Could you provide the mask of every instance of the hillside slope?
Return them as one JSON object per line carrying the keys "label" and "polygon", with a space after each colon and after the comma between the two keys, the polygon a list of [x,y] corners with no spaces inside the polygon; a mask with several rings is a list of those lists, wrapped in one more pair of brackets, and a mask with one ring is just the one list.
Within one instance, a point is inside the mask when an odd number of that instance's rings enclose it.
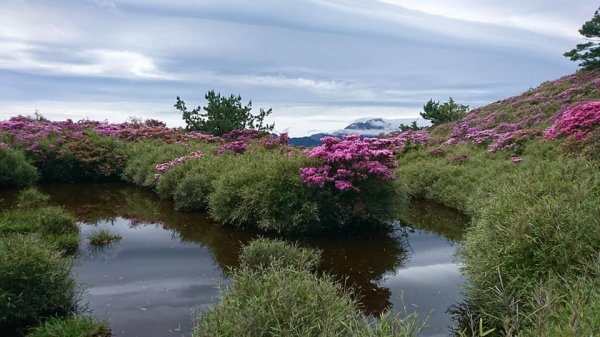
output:
{"label": "hillside slope", "polygon": [[469,214],[472,218],[461,253],[465,263],[464,270],[470,281],[466,290],[467,300],[464,321],[476,326],[480,320],[498,336],[600,336],[600,157],[600,70],[584,71],[546,83],[519,96],[496,102],[470,112],[464,119],[429,129],[430,141],[427,146],[408,148],[399,157],[398,179],[407,186],[413,196],[440,202]]}

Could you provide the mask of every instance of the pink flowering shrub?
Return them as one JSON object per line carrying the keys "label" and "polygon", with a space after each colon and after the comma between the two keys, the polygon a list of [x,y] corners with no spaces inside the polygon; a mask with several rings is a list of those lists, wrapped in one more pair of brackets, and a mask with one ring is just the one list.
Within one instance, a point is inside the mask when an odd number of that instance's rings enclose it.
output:
{"label": "pink flowering shrub", "polygon": [[247,142],[264,137],[266,134],[260,131],[247,129],[241,129],[237,130],[234,130],[230,132],[224,134],[220,137],[226,142],[240,141]]}
{"label": "pink flowering shrub", "polygon": [[421,147],[429,141],[431,140],[431,138],[428,129],[423,129],[421,130],[409,130],[401,132],[394,132],[390,134],[386,137],[380,138],[365,138],[365,140],[373,142],[375,141],[379,142],[388,149],[392,150],[397,153],[404,152]]}
{"label": "pink flowering shrub", "polygon": [[544,137],[547,139],[554,139],[560,137],[573,137],[578,141],[582,141],[593,128],[600,126],[600,101],[587,101],[572,105],[562,110],[557,114],[551,127],[544,132]]}
{"label": "pink flowering shrub", "polygon": [[307,186],[323,188],[327,185],[332,186],[341,191],[353,190],[358,191],[360,182],[370,178],[374,178],[382,180],[394,180],[395,176],[392,170],[397,164],[394,151],[389,149],[394,141],[369,138],[361,140],[357,134],[340,139],[335,137],[325,137],[321,139],[324,144],[306,152],[308,156],[317,160],[318,166],[314,167],[305,167],[300,170],[301,179]]}
{"label": "pink flowering shrub", "polygon": [[288,147],[289,143],[289,137],[287,133],[283,133],[277,136],[269,136],[265,137],[260,140],[260,144],[265,148],[268,149],[273,149],[280,146],[287,147]]}
{"label": "pink flowering shrub", "polygon": [[256,141],[261,146],[266,149],[273,149],[279,147],[284,147],[287,151],[288,149],[289,138],[286,132],[277,136],[269,135],[265,133],[254,130],[235,130],[222,136],[224,143],[215,150],[215,155],[221,155],[225,153],[229,153],[240,154],[245,153],[251,143]]}
{"label": "pink flowering shrub", "polygon": [[245,152],[248,146],[246,142],[241,140],[237,140],[230,143],[223,144],[218,147],[215,151],[216,156],[217,155],[221,155],[227,152],[229,152],[237,154],[241,154]]}
{"label": "pink flowering shrub", "polygon": [[519,123],[500,123],[495,128],[489,129],[481,129],[477,127],[471,127],[465,122],[458,123],[454,128],[450,137],[446,140],[444,144],[449,145],[460,144],[469,142],[480,145],[484,144],[488,146],[488,151],[494,153],[501,150],[509,150],[518,151],[518,145],[528,139],[539,135],[540,131],[524,128],[528,125],[529,121],[524,121]]}

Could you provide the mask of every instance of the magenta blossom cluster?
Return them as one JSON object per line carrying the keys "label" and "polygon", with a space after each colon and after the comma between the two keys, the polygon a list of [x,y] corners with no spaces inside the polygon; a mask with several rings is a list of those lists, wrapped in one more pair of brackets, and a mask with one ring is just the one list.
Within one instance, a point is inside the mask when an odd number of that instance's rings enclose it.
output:
{"label": "magenta blossom cluster", "polygon": [[366,138],[362,141],[358,135],[351,135],[341,139],[334,137],[325,137],[321,139],[322,145],[306,152],[309,157],[317,159],[319,166],[301,168],[300,173],[301,179],[307,186],[324,188],[328,185],[334,186],[337,190],[344,191],[353,190],[358,191],[357,183],[371,177],[387,180],[395,180],[395,175],[392,169],[398,166],[394,152],[389,146],[394,143],[387,139]]}
{"label": "magenta blossom cluster", "polygon": [[155,176],[157,178],[162,174],[172,168],[178,166],[182,164],[186,161],[192,159],[198,159],[204,157],[204,154],[200,151],[195,151],[188,154],[174,159],[168,162],[157,164],[155,168],[157,172]]}
{"label": "magenta blossom cluster", "polygon": [[216,156],[217,155],[221,155],[227,152],[229,152],[237,154],[241,154],[245,152],[248,146],[248,143],[242,140],[238,140],[230,143],[223,144],[218,147],[215,151]]}
{"label": "magenta blossom cluster", "polygon": [[548,128],[544,133],[544,137],[547,139],[554,139],[563,136],[574,136],[576,140],[581,141],[586,137],[587,133],[595,127],[600,126],[600,101],[586,101],[568,107],[560,111],[556,116],[551,127]]}
{"label": "magenta blossom cluster", "polygon": [[58,146],[70,140],[82,139],[89,131],[102,136],[109,136],[131,141],[137,141],[149,139],[159,139],[171,143],[179,141],[201,140],[207,142],[222,142],[221,138],[198,132],[189,132],[176,128],[169,128],[161,124],[145,124],[127,123],[113,124],[87,120],[83,120],[75,122],[71,120],[61,121],[52,121],[23,116],[17,116],[5,121],[0,121],[0,130],[8,133],[16,142],[35,149],[40,141],[52,138],[54,144]]}
{"label": "magenta blossom cluster", "polygon": [[483,129],[476,127],[471,127],[465,122],[460,122],[453,130],[451,137],[444,143],[450,145],[471,142],[477,144],[488,144],[488,150],[493,153],[502,150],[514,149],[518,142],[524,139],[539,135],[539,131],[523,128],[533,121],[526,120],[518,123],[500,123],[495,128],[489,129]]}
{"label": "magenta blossom cluster", "polygon": [[[394,133],[389,137],[381,139],[382,142],[386,142],[386,148],[393,148],[394,151],[400,151],[409,147],[422,145],[428,142],[430,139],[429,131],[426,129],[415,131],[411,130],[405,131],[398,133]],[[369,141],[375,140],[377,138],[373,138]]]}
{"label": "magenta blossom cluster", "polygon": [[236,130],[222,136],[223,140],[227,142],[219,146],[215,151],[215,155],[221,155],[228,152],[239,154],[246,152],[250,143],[258,139],[258,143],[266,149],[273,149],[280,146],[288,148],[289,138],[287,133],[283,133],[279,135],[270,135],[254,130]]}

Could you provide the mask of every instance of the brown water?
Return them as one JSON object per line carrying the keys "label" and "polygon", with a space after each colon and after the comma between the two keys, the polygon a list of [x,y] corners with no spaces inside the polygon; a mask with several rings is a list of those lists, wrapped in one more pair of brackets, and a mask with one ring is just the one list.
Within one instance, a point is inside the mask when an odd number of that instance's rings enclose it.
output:
{"label": "brown water", "polygon": [[[204,310],[218,300],[219,288],[228,285],[227,271],[237,266],[240,247],[259,234],[221,226],[211,221],[205,214],[175,212],[171,202],[160,200],[154,193],[124,184],[46,186],[41,189],[52,196],[52,201],[63,206],[80,220],[82,239],[74,272],[80,282],[88,287],[84,298],[95,317],[109,320],[115,336],[190,336],[193,312]],[[464,216],[446,208],[421,201],[412,202],[403,217],[407,225],[397,225],[392,233],[353,233],[344,237],[300,240],[303,245],[321,248],[324,252],[321,268],[354,289],[366,313],[375,314],[387,308],[401,312],[405,306],[409,311],[417,311],[423,317],[429,316],[427,329],[422,336],[448,336],[451,316],[446,309],[462,299],[461,290],[464,279],[456,262],[455,252],[467,220]],[[89,234],[100,229],[108,229],[122,236],[122,240],[104,249],[92,249],[86,240]],[[0,207],[8,207],[8,203],[0,201]]]}

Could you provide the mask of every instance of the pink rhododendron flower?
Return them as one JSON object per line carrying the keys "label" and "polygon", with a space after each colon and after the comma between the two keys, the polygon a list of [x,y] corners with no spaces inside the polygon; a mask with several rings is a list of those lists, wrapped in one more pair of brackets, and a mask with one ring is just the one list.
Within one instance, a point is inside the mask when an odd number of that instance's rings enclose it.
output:
{"label": "pink rhododendron flower", "polygon": [[547,139],[554,139],[563,136],[574,136],[576,140],[581,141],[585,139],[586,135],[592,128],[600,126],[600,101],[589,101],[585,102],[581,102],[563,109],[555,116],[553,125],[544,132],[544,137]]}
{"label": "pink rhododendron flower", "polygon": [[309,186],[324,188],[329,183],[338,190],[343,191],[353,190],[358,191],[356,183],[369,178],[377,178],[383,180],[394,180],[395,176],[392,170],[397,164],[394,148],[398,148],[398,139],[388,139],[366,138],[362,141],[358,135],[351,135],[341,139],[334,137],[325,137],[321,139],[324,144],[304,152],[310,157],[317,159],[319,166],[301,168],[300,173],[302,181]]}

